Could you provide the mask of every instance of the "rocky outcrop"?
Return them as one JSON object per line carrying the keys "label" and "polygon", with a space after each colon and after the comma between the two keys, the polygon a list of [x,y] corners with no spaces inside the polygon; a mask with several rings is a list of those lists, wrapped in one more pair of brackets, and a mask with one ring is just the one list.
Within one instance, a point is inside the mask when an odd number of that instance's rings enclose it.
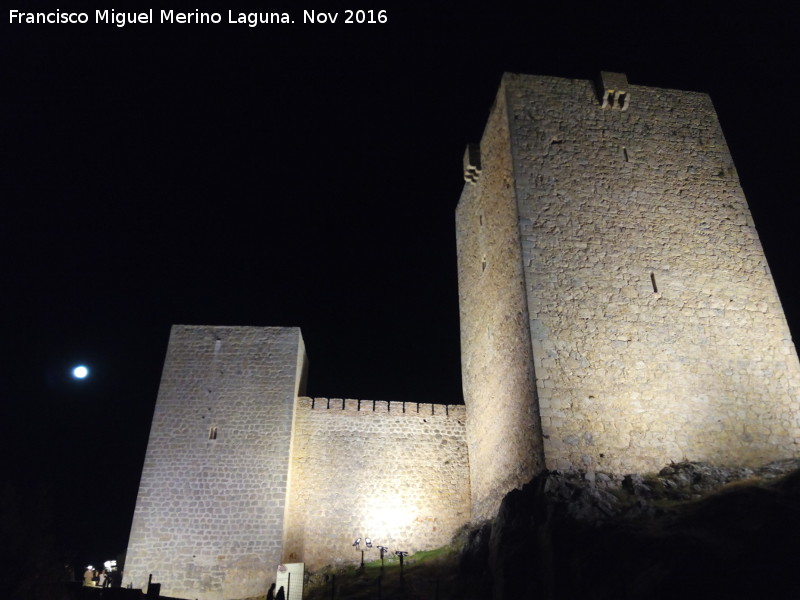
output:
{"label": "rocky outcrop", "polygon": [[470,532],[462,557],[462,570],[480,596],[501,600],[522,598],[615,600],[630,599],[745,598],[800,599],[800,579],[796,575],[800,549],[800,470],[800,460],[775,462],[758,469],[716,467],[702,463],[686,462],[667,466],[656,475],[615,477],[597,474],[547,472],[507,495],[494,521]]}

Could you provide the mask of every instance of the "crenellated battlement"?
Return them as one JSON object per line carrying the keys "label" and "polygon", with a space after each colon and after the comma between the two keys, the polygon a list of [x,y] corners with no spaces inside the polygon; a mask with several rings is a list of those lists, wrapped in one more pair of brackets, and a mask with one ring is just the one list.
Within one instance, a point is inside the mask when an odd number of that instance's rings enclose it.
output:
{"label": "crenellated battlement", "polygon": [[413,416],[441,416],[462,419],[466,419],[466,409],[464,405],[428,403],[408,401],[369,400],[344,398],[321,398],[299,397],[297,401],[297,407],[303,409],[339,411],[348,412],[362,412],[399,414]]}

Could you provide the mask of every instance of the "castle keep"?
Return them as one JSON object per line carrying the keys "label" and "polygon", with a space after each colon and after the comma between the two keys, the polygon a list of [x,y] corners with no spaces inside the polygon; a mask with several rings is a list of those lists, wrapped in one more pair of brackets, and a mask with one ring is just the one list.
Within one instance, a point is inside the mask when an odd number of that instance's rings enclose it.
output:
{"label": "castle keep", "polygon": [[[583,469],[624,473],[659,469],[665,462],[687,459],[751,465],[797,453],[800,434],[800,372],[796,353],[748,208],[710,98],[705,94],[628,85],[624,75],[603,73],[601,83],[519,75],[505,75],[479,148],[465,158],[475,184],[466,184],[457,211],[463,381],[467,408],[473,513],[489,518],[507,489],[526,481],[540,469]],[[482,419],[489,406],[503,408],[506,418]],[[497,468],[498,445],[517,449],[503,454],[507,463]]]}
{"label": "castle keep", "polygon": [[[133,521],[125,572],[126,581],[144,587],[151,572],[167,595],[208,600],[263,597],[279,562],[303,562],[311,570],[333,562],[361,560],[351,546],[354,538],[367,536],[392,549],[414,551],[442,546],[465,523],[493,517],[503,496],[545,468],[624,473],[647,471],[684,459],[744,465],[800,455],[800,364],[734,167],[710,99],[704,94],[629,85],[623,74],[603,73],[599,82],[507,74],[503,79],[482,139],[465,153],[465,186],[456,212],[464,406],[303,397],[307,360],[298,328],[176,326],[172,329]],[[398,445],[405,451],[389,454],[377,448]]]}

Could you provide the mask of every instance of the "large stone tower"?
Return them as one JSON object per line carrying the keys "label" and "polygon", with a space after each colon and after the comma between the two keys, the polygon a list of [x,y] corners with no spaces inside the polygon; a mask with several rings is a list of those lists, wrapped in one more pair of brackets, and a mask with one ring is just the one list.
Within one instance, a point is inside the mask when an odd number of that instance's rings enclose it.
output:
{"label": "large stone tower", "polygon": [[630,86],[623,74],[603,73],[600,82],[505,74],[480,145],[469,147],[465,156],[465,186],[457,211],[457,228],[463,371],[474,519],[492,516],[502,496],[544,467],[627,472],[654,470],[670,460],[694,459],[723,464],[754,464],[798,454],[800,431],[800,364],[738,178],[709,96],[700,93]]}
{"label": "large stone tower", "polygon": [[173,597],[207,599],[263,597],[281,559],[287,498],[292,424],[295,400],[304,385],[305,355],[303,341],[298,328],[202,327],[177,325],[172,328],[137,500],[125,567],[125,583],[144,589],[151,573],[163,585],[162,594]]}

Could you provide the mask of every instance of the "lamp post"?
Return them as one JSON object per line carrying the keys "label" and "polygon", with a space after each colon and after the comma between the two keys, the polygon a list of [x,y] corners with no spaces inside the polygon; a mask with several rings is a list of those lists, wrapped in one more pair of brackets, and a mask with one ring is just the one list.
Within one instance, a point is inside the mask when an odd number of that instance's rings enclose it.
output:
{"label": "lamp post", "polygon": [[390,550],[386,547],[381,545],[382,546],[378,546],[380,553],[381,566],[383,569],[384,563],[384,555]]}
{"label": "lamp post", "polygon": [[360,547],[361,542],[361,538],[360,537],[355,539],[352,545],[356,550],[361,552],[361,561],[360,565],[363,569],[364,565],[364,551],[365,550]]}
{"label": "lamp post", "polygon": [[399,557],[401,570],[401,577],[402,579],[403,575],[404,557],[408,555],[408,552],[404,551],[395,551],[394,554]]}

